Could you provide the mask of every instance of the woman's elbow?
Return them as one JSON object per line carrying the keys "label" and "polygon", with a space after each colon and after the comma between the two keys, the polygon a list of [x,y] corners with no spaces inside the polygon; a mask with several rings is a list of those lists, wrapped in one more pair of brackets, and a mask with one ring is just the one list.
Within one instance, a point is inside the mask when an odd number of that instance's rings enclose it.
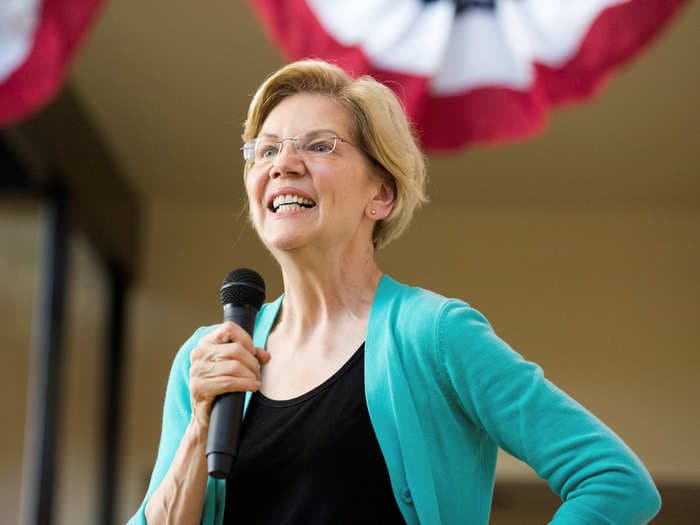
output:
{"label": "woman's elbow", "polygon": [[660,511],[662,504],[661,496],[657,488],[651,479],[651,478],[644,477],[648,479],[640,479],[639,498],[638,503],[644,513],[644,523],[647,523],[653,519]]}
{"label": "woman's elbow", "polygon": [[621,523],[632,525],[640,525],[648,523],[659,513],[662,503],[660,494],[651,477],[645,469],[629,475],[626,480],[620,479],[620,488],[626,486],[623,490],[622,500],[617,505],[620,511],[619,519]]}

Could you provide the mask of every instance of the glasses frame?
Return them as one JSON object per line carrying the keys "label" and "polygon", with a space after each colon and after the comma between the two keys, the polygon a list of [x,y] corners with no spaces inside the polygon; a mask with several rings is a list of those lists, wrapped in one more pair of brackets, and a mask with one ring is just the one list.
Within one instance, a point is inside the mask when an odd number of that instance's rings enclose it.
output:
{"label": "glasses frame", "polygon": [[[260,139],[257,137],[244,143],[244,145],[239,149],[241,150],[245,161],[254,164],[266,163],[267,159],[255,161],[255,148],[256,142]],[[294,144],[295,152],[305,157],[305,153],[299,149],[299,142],[300,136],[298,135],[293,137],[287,137],[271,142],[278,145],[277,154],[274,158],[281,154],[283,150],[286,141],[292,141]],[[359,147],[346,139],[337,135],[322,138],[333,139],[333,148],[327,152],[317,153],[317,157],[323,157],[332,153],[336,150],[338,142],[342,142],[354,147],[361,151],[362,151]],[[247,158],[247,154],[249,151],[253,158]]]}

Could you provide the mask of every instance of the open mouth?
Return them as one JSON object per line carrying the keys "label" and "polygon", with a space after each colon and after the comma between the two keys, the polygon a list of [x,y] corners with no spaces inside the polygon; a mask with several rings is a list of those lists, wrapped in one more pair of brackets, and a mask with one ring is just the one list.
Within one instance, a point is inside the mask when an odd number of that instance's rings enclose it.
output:
{"label": "open mouth", "polygon": [[302,197],[298,195],[290,194],[279,195],[274,198],[268,208],[275,213],[280,213],[297,211],[303,209],[314,208],[316,204],[313,200]]}

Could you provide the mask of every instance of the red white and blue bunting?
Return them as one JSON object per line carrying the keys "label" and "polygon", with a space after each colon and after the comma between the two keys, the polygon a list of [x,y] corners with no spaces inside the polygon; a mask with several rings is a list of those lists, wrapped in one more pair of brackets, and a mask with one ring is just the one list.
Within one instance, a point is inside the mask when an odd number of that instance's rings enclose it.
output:
{"label": "red white and blue bunting", "polygon": [[26,117],[39,109],[57,93],[64,79],[66,67],[102,0],[0,0],[0,129]]}
{"label": "red white and blue bunting", "polygon": [[269,35],[291,61],[313,56],[335,62],[354,76],[369,74],[393,88],[402,99],[426,149],[435,151],[458,149],[470,144],[501,142],[530,136],[543,128],[549,108],[590,96],[599,89],[610,72],[630,58],[652,39],[680,8],[686,0],[251,0]]}

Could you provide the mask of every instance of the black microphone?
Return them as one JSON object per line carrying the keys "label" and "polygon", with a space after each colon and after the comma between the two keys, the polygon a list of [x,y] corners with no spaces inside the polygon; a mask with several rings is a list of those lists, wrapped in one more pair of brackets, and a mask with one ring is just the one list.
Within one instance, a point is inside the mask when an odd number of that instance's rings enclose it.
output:
{"label": "black microphone", "polygon": [[[245,397],[245,392],[232,392],[215,397],[212,407],[206,450],[209,476],[220,479],[228,477],[238,454],[238,444]],[[256,317],[265,297],[265,283],[257,272],[243,267],[231,272],[225,277],[220,290],[224,321],[232,321],[242,327],[248,334],[253,335]]]}

